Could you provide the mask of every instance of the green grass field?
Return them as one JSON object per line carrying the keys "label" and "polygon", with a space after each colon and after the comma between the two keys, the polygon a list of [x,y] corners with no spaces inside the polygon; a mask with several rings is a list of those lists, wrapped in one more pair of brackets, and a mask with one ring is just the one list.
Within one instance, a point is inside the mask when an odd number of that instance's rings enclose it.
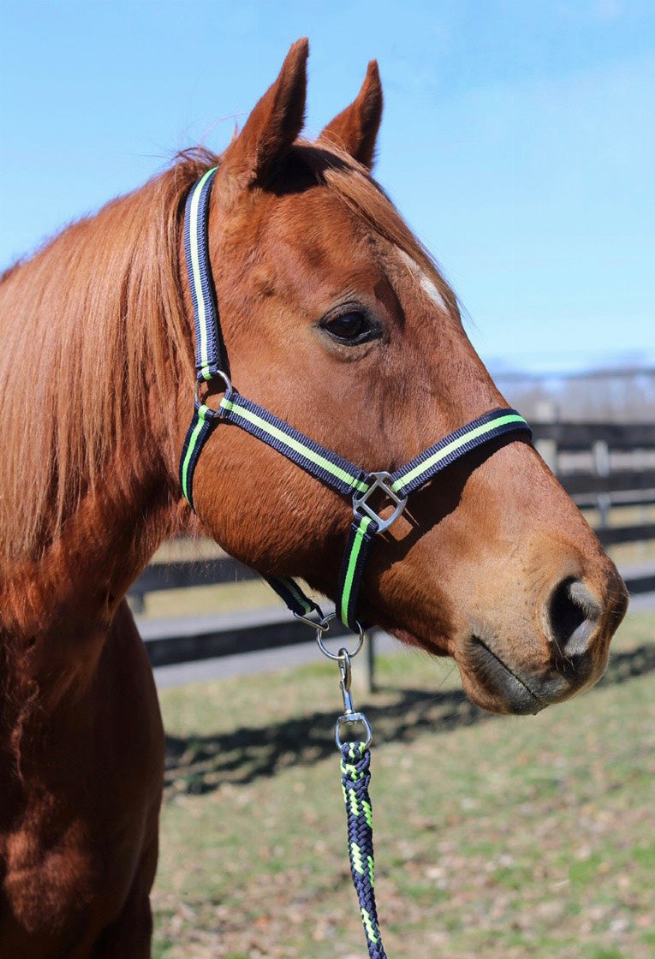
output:
{"label": "green grass field", "polygon": [[[378,905],[388,959],[650,959],[655,953],[655,613],[630,616],[615,641],[613,663],[603,683],[584,696],[528,719],[484,716],[464,699],[453,664],[408,651],[379,660],[380,692],[370,697],[355,688],[355,704],[366,709],[375,731],[372,792],[375,824]],[[167,690],[160,694],[169,741],[160,869],[153,899],[156,912],[155,959],[364,959],[366,953],[345,849],[345,820],[332,724],[340,706],[337,668],[323,662],[294,671]]]}

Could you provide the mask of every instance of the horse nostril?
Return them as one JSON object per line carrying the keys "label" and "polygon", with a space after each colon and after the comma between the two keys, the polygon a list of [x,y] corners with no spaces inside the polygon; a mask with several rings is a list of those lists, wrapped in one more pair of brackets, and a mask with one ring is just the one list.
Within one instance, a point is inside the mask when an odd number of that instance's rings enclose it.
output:
{"label": "horse nostril", "polygon": [[602,611],[598,600],[582,582],[573,578],[567,578],[558,585],[551,596],[548,609],[548,615],[551,638],[555,645],[557,653],[569,660],[586,652],[591,638],[594,633]]}

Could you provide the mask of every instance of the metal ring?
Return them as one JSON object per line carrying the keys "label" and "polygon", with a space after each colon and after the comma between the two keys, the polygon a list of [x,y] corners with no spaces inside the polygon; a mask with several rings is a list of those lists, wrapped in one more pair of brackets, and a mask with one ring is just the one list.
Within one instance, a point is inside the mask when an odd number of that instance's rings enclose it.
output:
{"label": "metal ring", "polygon": [[[319,624],[315,624],[316,631],[316,640],[320,650],[326,657],[334,661],[343,661],[344,657],[340,652],[336,654],[331,652],[325,645],[323,641],[323,633],[329,631],[329,623],[338,617],[335,611],[324,617]],[[365,632],[359,621],[355,621],[358,631],[358,638],[354,650],[345,650],[346,654],[351,658],[357,655],[361,649],[364,641]]]}
{"label": "metal ring", "polygon": [[210,382],[217,377],[223,380],[225,387],[225,394],[230,393],[233,389],[230,378],[222,370],[217,370],[212,376],[210,380],[196,380],[194,390],[194,399],[197,404],[201,403],[199,395],[199,385]]}
{"label": "metal ring", "polygon": [[339,717],[336,722],[335,733],[335,742],[340,750],[344,744],[341,738],[340,732],[343,725],[350,725],[360,723],[364,726],[367,737],[365,743],[365,750],[370,747],[372,740],[372,730],[369,721],[363,713],[356,712],[356,713],[345,714]]}

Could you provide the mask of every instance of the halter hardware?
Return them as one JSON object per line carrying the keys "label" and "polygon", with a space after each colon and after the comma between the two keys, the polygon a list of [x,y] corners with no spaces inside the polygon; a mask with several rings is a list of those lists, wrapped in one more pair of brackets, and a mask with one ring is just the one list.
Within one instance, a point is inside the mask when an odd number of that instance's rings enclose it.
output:
{"label": "halter hardware", "polygon": [[[225,387],[225,394],[230,394],[233,390],[230,378],[221,370],[216,370],[208,380],[201,376],[199,376],[196,380],[194,388],[194,400],[197,409],[201,404],[200,396],[199,394],[200,386],[218,378],[222,380]],[[218,411],[211,411],[218,414]]]}
{"label": "halter hardware", "polygon": [[[377,523],[377,533],[383,532],[391,526],[404,510],[407,502],[407,496],[399,495],[392,487],[393,475],[385,471],[370,473],[367,479],[373,478],[373,482],[366,491],[353,493],[353,510],[355,517],[359,518],[362,510]],[[392,513],[387,519],[383,519],[374,509],[368,505],[368,501],[377,490],[382,490],[386,497],[394,503],[395,507]]]}
{"label": "halter hardware", "polygon": [[358,634],[354,649],[349,651],[342,647],[337,654],[332,653],[325,644],[323,638],[324,634],[329,631],[331,622],[337,618],[336,611],[322,618],[319,623],[311,623],[308,619],[301,616],[296,616],[297,619],[310,623],[316,630],[316,642],[321,652],[330,660],[341,662],[344,657],[352,658],[358,654],[362,647],[366,633],[361,624],[356,620],[354,632]]}

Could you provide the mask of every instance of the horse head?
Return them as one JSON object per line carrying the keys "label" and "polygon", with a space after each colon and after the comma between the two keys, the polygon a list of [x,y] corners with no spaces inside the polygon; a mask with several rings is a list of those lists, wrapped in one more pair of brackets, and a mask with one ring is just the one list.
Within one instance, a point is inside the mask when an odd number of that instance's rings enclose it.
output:
{"label": "horse head", "polygon": [[[305,111],[307,42],[293,45],[277,78],[220,159],[212,191],[208,230],[209,252],[230,376],[239,391],[321,444],[371,471],[397,469],[440,438],[485,413],[507,405],[466,337],[454,293],[370,173],[382,108],[382,92],[376,63],[371,63],[357,98],[312,143],[299,139]],[[606,668],[610,640],[628,605],[624,584],[580,513],[530,443],[521,436],[503,437],[459,459],[410,498],[402,516],[376,540],[361,588],[361,615],[408,643],[456,660],[469,698],[488,710],[510,713],[536,712],[595,683]],[[322,593],[335,597],[340,560],[352,515],[350,503],[252,436],[225,423],[213,432],[198,463],[193,502],[204,528],[230,553],[269,576],[300,576]],[[181,439],[192,386],[179,402]],[[207,404],[220,399],[221,381],[208,384]]]}

